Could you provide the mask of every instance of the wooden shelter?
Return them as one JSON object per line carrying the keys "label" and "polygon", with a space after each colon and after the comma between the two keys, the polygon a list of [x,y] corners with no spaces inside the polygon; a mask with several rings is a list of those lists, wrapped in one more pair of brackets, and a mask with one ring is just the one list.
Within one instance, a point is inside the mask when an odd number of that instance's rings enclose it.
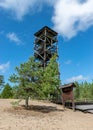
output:
{"label": "wooden shelter", "polygon": [[60,88],[62,91],[62,101],[64,109],[65,109],[65,103],[67,100],[71,100],[72,102],[72,106],[74,111],[75,111],[75,107],[74,98],[73,88],[77,86],[73,83],[69,83],[69,84],[62,85]]}

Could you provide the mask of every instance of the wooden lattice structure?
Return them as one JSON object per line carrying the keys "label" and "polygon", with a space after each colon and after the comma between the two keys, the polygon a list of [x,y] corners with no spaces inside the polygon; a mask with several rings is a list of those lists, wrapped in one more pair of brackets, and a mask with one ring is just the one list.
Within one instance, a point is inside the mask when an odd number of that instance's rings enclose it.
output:
{"label": "wooden lattice structure", "polygon": [[36,59],[37,60],[41,62],[41,66],[44,67],[46,67],[49,62],[51,57],[55,54],[59,55],[58,54],[58,51],[57,53],[58,48],[58,44],[57,44],[58,42],[57,37],[58,33],[46,26],[44,27],[34,34],[35,38],[34,47],[34,55]]}
{"label": "wooden lattice structure", "polygon": [[71,84],[66,84],[60,87],[60,88],[62,91],[62,101],[64,109],[65,109],[65,103],[67,100],[71,100],[72,102],[72,107],[75,112],[75,108],[74,95],[73,88],[77,86],[73,83],[69,83]]}

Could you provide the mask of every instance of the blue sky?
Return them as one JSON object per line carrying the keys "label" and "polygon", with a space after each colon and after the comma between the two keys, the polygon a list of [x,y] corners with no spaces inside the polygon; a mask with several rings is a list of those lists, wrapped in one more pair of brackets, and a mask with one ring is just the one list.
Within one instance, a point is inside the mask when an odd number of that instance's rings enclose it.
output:
{"label": "blue sky", "polygon": [[51,0],[17,0],[1,0],[0,3],[0,74],[4,75],[5,79],[5,82],[9,82],[8,80],[9,76],[15,72],[15,67],[28,60],[29,57],[33,55],[34,51],[33,46],[34,48],[34,33],[36,32],[44,26],[48,26],[58,32],[58,45],[59,49],[58,51],[59,55],[60,71],[60,76],[62,83],[62,84],[71,82],[76,81],[84,81],[86,80],[90,82],[93,78],[93,44],[93,1],[91,0],[57,0],[58,1],[54,0],[51,2]]}

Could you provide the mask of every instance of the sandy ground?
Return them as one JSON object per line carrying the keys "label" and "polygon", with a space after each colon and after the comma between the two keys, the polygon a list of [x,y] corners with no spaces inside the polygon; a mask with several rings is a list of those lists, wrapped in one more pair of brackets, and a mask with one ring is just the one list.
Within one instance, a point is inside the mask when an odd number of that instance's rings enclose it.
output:
{"label": "sandy ground", "polygon": [[18,108],[14,108],[11,104],[12,100],[13,101],[15,100],[5,99],[0,99],[0,130],[93,130],[93,114],[80,112],[80,111],[73,112],[72,110],[68,109],[65,110],[67,111],[63,111],[63,109],[62,105],[59,105],[47,102],[41,101],[31,101],[29,102],[30,106],[29,110],[26,110],[23,105],[24,105],[24,101],[22,101],[21,100],[20,105]]}

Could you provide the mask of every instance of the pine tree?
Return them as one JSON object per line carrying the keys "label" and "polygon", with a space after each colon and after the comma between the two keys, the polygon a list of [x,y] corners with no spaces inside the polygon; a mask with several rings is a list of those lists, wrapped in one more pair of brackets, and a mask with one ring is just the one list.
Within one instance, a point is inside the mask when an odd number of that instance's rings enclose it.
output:
{"label": "pine tree", "polygon": [[57,61],[57,57],[55,54],[51,59],[47,67],[45,68],[43,77],[42,86],[42,91],[44,95],[45,98],[52,99],[53,100],[54,99],[55,101],[58,96],[60,91],[59,92],[60,81],[59,74],[59,70]]}
{"label": "pine tree", "polygon": [[4,85],[4,88],[1,94],[1,98],[12,98],[13,96],[12,90],[11,86],[7,83],[8,84]]}
{"label": "pine tree", "polygon": [[18,84],[18,88],[17,86],[19,96],[23,97],[24,99],[25,97],[25,106],[28,107],[28,101],[29,97],[35,97],[37,95],[38,97],[39,82],[40,75],[40,71],[38,65],[39,67],[39,63],[37,62],[35,62],[35,58],[34,57],[30,57],[28,61],[22,64],[18,67],[16,67],[16,71],[17,73],[10,76],[10,80],[9,78],[10,81]]}
{"label": "pine tree", "polygon": [[2,90],[4,83],[4,76],[2,75],[0,75],[0,92]]}

